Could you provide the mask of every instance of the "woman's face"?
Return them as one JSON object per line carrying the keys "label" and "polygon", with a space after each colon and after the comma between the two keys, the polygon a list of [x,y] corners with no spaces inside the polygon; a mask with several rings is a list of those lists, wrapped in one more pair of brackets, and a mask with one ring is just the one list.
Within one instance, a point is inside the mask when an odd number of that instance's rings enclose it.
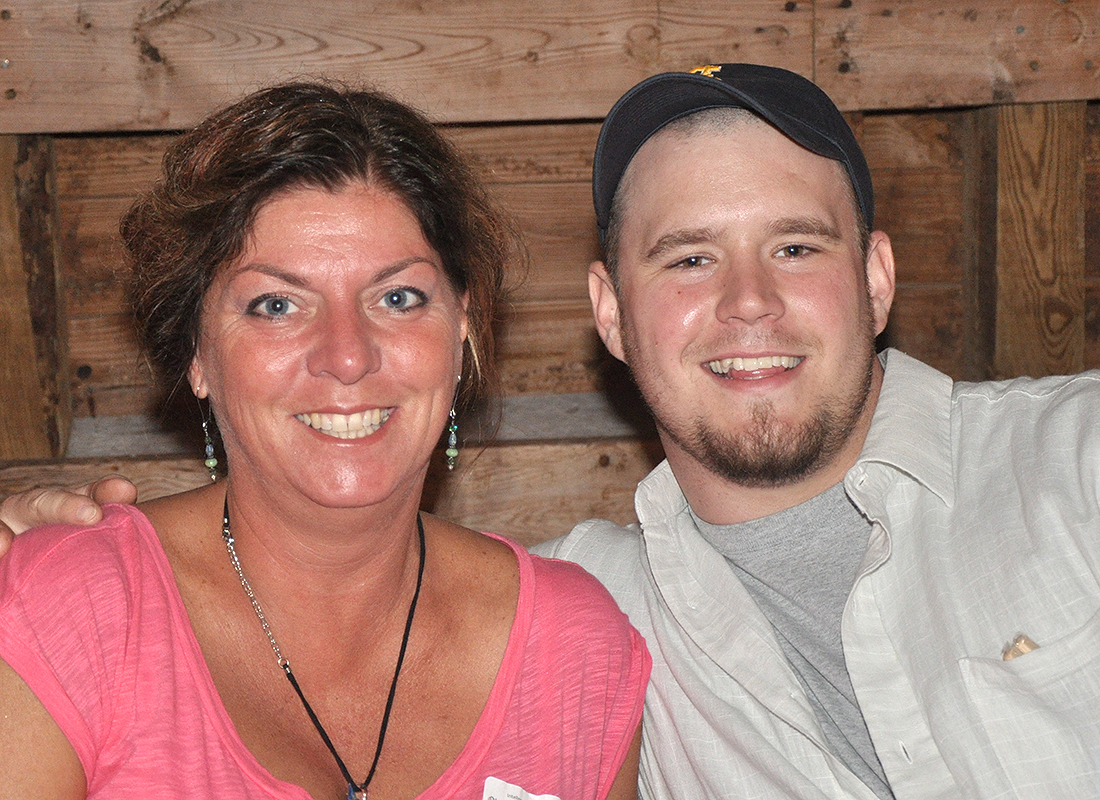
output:
{"label": "woman's face", "polygon": [[462,345],[467,333],[466,297],[457,295],[444,276],[441,259],[425,239],[416,217],[398,196],[357,182],[337,192],[301,187],[275,196],[260,209],[243,255],[217,276],[204,302],[199,345],[188,376],[195,394],[211,399],[234,478],[245,471],[270,497],[304,497],[325,507],[369,506],[395,496],[418,498],[430,456],[446,422],[461,367]]}

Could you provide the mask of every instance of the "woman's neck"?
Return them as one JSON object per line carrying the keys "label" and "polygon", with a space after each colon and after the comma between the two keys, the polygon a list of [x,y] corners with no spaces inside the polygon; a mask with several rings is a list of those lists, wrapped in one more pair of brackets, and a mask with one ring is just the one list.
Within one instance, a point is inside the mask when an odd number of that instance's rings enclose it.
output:
{"label": "woman's neck", "polygon": [[[344,653],[372,645],[372,639],[388,627],[400,624],[415,586],[420,547],[417,532],[417,505],[411,497],[404,503],[389,502],[383,507],[343,509],[302,507],[268,495],[248,481],[228,479],[221,497],[228,499],[230,528],[241,569],[263,608],[288,638],[340,645]],[[216,503],[216,530],[221,531],[222,503]],[[220,554],[227,568],[232,564],[227,550],[222,546]]]}

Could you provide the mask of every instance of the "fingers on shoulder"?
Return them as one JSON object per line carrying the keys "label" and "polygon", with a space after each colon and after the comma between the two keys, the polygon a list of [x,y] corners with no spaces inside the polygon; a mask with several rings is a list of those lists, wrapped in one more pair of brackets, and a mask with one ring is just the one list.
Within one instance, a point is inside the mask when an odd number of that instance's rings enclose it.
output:
{"label": "fingers on shoulder", "polygon": [[0,521],[17,534],[37,525],[56,523],[75,524],[92,524],[102,518],[101,510],[94,500],[76,492],[62,489],[34,488],[6,498],[0,504]]}

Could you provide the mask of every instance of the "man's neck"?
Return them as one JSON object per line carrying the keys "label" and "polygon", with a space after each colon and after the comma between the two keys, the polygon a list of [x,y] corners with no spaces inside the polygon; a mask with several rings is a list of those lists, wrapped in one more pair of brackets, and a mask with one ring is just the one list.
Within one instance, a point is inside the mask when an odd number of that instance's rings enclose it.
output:
{"label": "man's neck", "polygon": [[843,446],[830,460],[799,480],[776,486],[752,486],[732,482],[709,469],[678,447],[661,432],[661,437],[667,458],[678,483],[695,514],[705,521],[718,525],[733,524],[766,517],[804,502],[822,493],[843,480],[847,472],[858,460],[868,433],[881,387],[884,373],[880,362],[876,357],[873,367],[872,383],[865,406],[855,427]]}

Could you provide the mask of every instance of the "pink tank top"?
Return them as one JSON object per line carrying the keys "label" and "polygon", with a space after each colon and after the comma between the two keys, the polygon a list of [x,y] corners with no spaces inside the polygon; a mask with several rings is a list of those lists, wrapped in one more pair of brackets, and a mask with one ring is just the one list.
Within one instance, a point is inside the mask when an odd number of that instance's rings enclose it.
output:
{"label": "pink tank top", "polygon": [[[303,789],[274,779],[244,746],[220,700],[191,628],[166,557],[150,522],[133,506],[108,506],[104,522],[91,528],[46,527],[19,537],[8,557],[0,560],[0,656],[21,675],[60,726],[78,754],[87,776],[88,796],[127,800],[158,798],[309,798]],[[504,538],[519,563],[520,585],[516,616],[497,680],[475,729],[460,755],[420,798],[604,798],[623,761],[640,716],[651,661],[642,640],[600,584],[576,565],[532,556]]]}

